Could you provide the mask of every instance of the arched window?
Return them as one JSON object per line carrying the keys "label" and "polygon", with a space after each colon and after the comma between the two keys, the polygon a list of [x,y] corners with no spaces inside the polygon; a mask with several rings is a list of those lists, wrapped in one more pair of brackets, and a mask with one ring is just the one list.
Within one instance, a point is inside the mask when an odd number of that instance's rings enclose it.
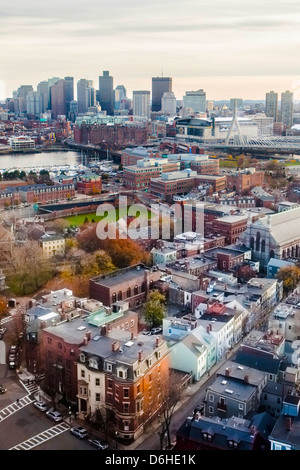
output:
{"label": "arched window", "polygon": [[134,290],[134,295],[137,295],[138,293],[138,287],[139,286],[135,285]]}
{"label": "arched window", "polygon": [[283,250],[282,253],[282,258],[285,259],[286,257],[286,250]]}
{"label": "arched window", "polygon": [[112,303],[116,302],[116,293],[113,293],[112,296]]}
{"label": "arched window", "polygon": [[291,257],[290,256],[290,248],[288,248],[287,251],[287,258]]}
{"label": "arched window", "polygon": [[261,245],[261,252],[264,253],[265,253],[265,240],[262,240]]}
{"label": "arched window", "polygon": [[130,286],[127,290],[127,298],[131,297],[131,289]]}
{"label": "arched window", "polygon": [[122,291],[119,291],[118,294],[118,300],[122,300]]}
{"label": "arched window", "polygon": [[254,237],[251,237],[250,242],[250,247],[253,251],[254,249]]}
{"label": "arched window", "polygon": [[274,249],[270,250],[270,258],[274,258],[275,254],[274,250],[272,250]]}
{"label": "arched window", "polygon": [[255,251],[260,251],[260,232],[257,232],[256,237],[256,244]]}

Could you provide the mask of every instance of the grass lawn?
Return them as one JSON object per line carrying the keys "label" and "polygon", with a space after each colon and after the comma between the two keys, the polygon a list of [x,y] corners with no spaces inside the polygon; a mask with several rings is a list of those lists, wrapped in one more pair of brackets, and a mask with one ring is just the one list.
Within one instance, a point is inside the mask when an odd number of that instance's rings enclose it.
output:
{"label": "grass lawn", "polygon": [[[73,225],[78,226],[83,225],[85,220],[88,219],[89,223],[93,221],[98,222],[104,218],[104,216],[97,216],[95,211],[91,213],[81,214],[69,216],[64,218],[69,224],[71,226]],[[106,222],[112,222],[119,219],[119,210],[117,207],[114,214],[114,210],[109,213],[105,215],[105,218]],[[152,211],[148,210],[148,219],[152,218],[151,217],[151,212]]]}

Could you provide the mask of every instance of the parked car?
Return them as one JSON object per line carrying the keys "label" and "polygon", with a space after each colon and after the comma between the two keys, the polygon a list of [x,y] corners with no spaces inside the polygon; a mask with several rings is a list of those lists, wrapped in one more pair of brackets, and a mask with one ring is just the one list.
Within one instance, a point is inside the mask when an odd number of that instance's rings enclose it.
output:
{"label": "parked car", "polygon": [[154,335],[158,334],[162,332],[162,328],[160,327],[155,327],[151,329],[151,334]]}
{"label": "parked car", "polygon": [[83,439],[87,437],[87,430],[83,427],[81,426],[78,426],[70,428],[70,432],[74,435],[80,439]]}
{"label": "parked car", "polygon": [[7,392],[7,389],[2,385],[0,385],[0,394],[5,394],[3,393]]}
{"label": "parked car", "polygon": [[63,417],[61,413],[55,410],[48,410],[47,412],[46,410],[46,415],[51,419],[56,422],[59,422],[63,420]]}
{"label": "parked car", "polygon": [[103,450],[108,449],[109,446],[108,445],[106,441],[102,440],[92,439],[88,439],[88,444],[94,447],[99,450]]}
{"label": "parked car", "polygon": [[35,401],[33,404],[36,408],[43,412],[48,410],[48,408],[45,402],[41,401]]}
{"label": "parked car", "polygon": [[144,331],[143,334],[144,335],[148,335],[148,336],[152,334],[151,331],[147,330],[148,331]]}

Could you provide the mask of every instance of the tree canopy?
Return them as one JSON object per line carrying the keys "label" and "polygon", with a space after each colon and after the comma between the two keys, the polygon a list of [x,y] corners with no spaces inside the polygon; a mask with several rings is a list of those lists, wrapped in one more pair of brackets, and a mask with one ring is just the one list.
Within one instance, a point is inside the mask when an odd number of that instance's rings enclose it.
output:
{"label": "tree canopy", "polygon": [[277,272],[276,276],[279,281],[283,281],[283,288],[286,293],[287,293],[295,289],[300,281],[300,268],[297,266],[287,266],[289,267],[284,267],[279,269]]}
{"label": "tree canopy", "polygon": [[147,299],[144,305],[144,316],[146,323],[148,323],[150,327],[153,327],[161,325],[166,311],[166,300],[165,296],[158,291],[154,290],[148,294]]}

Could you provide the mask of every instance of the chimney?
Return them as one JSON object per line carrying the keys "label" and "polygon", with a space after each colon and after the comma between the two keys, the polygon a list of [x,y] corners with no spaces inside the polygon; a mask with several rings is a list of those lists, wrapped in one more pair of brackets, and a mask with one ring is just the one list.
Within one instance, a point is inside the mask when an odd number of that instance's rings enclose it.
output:
{"label": "chimney", "polygon": [[230,373],[230,368],[227,367],[225,370],[225,376],[228,377],[229,377]]}
{"label": "chimney", "polygon": [[120,346],[119,341],[114,341],[112,344],[112,350],[113,352],[118,351]]}
{"label": "chimney", "polygon": [[208,324],[206,328],[207,333],[210,333],[210,327]]}
{"label": "chimney", "polygon": [[210,331],[212,331],[212,325],[210,323],[209,326]]}
{"label": "chimney", "polygon": [[86,333],[86,337],[89,342],[91,339],[91,331],[87,331]]}
{"label": "chimney", "polygon": [[160,343],[160,338],[161,340],[160,336],[157,336],[156,339],[155,346],[158,347]]}
{"label": "chimney", "polygon": [[290,416],[286,416],[285,419],[285,429],[288,431],[290,431],[292,427],[292,418]]}
{"label": "chimney", "polygon": [[103,325],[100,332],[102,336],[106,336],[108,332],[108,328],[107,325]]}
{"label": "chimney", "polygon": [[248,384],[249,384],[249,377],[250,376],[246,375],[244,377],[244,382]]}
{"label": "chimney", "polygon": [[138,355],[138,360],[141,361],[142,359],[142,350],[139,350]]}

